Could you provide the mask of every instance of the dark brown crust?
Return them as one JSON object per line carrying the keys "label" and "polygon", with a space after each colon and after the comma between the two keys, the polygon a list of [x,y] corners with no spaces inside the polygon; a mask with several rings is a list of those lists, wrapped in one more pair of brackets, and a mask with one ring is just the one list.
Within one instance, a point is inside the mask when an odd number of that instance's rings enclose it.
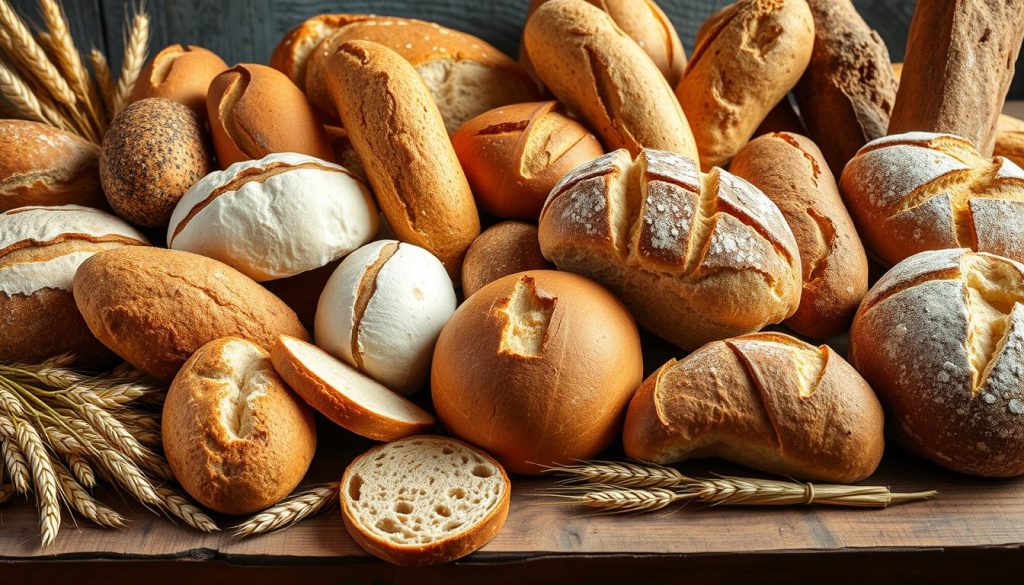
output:
{"label": "dark brown crust", "polygon": [[502,222],[487,229],[475,240],[467,252],[463,267],[462,280],[462,292],[467,298],[487,284],[507,275],[530,270],[550,270],[554,266],[545,260],[540,250],[537,227],[531,224],[516,222]]}
{"label": "dark brown crust", "polygon": [[43,124],[19,120],[1,120],[0,125],[0,212],[25,206],[48,206],[74,204],[104,209],[108,206],[100,183],[99,168],[100,148],[77,136]]}
{"label": "dark brown crust", "polygon": [[79,358],[75,365],[87,369],[99,369],[116,361],[117,357],[93,336],[80,314],[71,291],[48,288],[27,295],[8,296],[0,293],[0,329],[3,333],[0,337],[0,362],[13,362],[36,363],[62,353],[75,353]]}

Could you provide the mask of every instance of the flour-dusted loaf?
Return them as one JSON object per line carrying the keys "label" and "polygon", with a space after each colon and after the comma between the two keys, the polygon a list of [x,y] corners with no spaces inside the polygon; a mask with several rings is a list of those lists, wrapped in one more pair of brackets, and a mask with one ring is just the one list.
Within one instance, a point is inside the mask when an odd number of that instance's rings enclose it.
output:
{"label": "flour-dusted loaf", "polygon": [[95,253],[124,246],[147,244],[145,237],[119,218],[98,210],[74,205],[43,207],[23,207],[0,213],[0,339],[0,361],[36,363],[62,353],[75,353],[79,358],[78,365],[86,368],[106,365],[115,357],[90,332],[76,306],[72,291],[73,278],[80,264]]}
{"label": "flour-dusted loaf", "polygon": [[622,149],[578,167],[553,189],[540,218],[539,237],[543,254],[559,268],[594,278],[619,295],[644,327],[684,349],[693,350],[707,342],[756,331],[769,324],[781,322],[797,311],[801,288],[801,261],[796,240],[779,208],[752,184],[716,167],[701,174],[696,161],[663,151],[645,150],[634,160]]}
{"label": "flour-dusted loaf", "polygon": [[375,447],[355,459],[344,472],[340,488],[342,514],[348,532],[362,548],[381,559],[399,565],[422,566],[454,561],[482,547],[500,531],[508,515],[511,483],[504,469],[486,453],[454,439],[435,436],[416,436]]}
{"label": "flour-dusted loaf", "polygon": [[99,161],[100,149],[94,144],[74,134],[41,123],[19,120],[0,120],[0,212],[20,207],[38,205],[52,206],[74,204],[90,207],[107,208],[99,176]]}
{"label": "flour-dusted loaf", "polygon": [[889,433],[903,446],[953,470],[982,476],[1003,477],[1024,475],[1024,265],[1000,256],[955,249],[923,252],[906,259],[883,276],[870,291],[855,318],[850,339],[850,359],[881,399],[889,420]]}
{"label": "flour-dusted loaf", "polygon": [[1024,170],[1008,159],[1000,157],[991,159],[984,157],[965,139],[950,135],[914,132],[881,138],[866,144],[849,163],[843,173],[840,184],[843,195],[867,247],[889,266],[920,251],[964,247],[1024,261]]}
{"label": "flour-dusted loaf", "polygon": [[508,221],[497,224],[484,231],[473,243],[467,252],[462,275],[462,292],[467,298],[487,284],[507,275],[530,270],[543,270],[554,268],[543,256],[538,242],[538,230],[535,225],[519,222]]}
{"label": "flour-dusted loaf", "polygon": [[153,97],[167,98],[184,104],[205,122],[207,116],[206,99],[209,86],[214,78],[229,67],[217,54],[202,47],[191,45],[172,44],[159,51],[147,64],[140,74],[128,102]]}
{"label": "flour-dusted loaf", "polygon": [[845,483],[859,481],[871,475],[880,462],[884,447],[882,408],[872,389],[856,371],[828,346],[815,347],[781,333],[757,333],[708,344],[680,361],[671,360],[645,380],[630,404],[625,424],[624,445],[627,456],[666,465],[693,458],[718,457],[767,472],[801,479]]}

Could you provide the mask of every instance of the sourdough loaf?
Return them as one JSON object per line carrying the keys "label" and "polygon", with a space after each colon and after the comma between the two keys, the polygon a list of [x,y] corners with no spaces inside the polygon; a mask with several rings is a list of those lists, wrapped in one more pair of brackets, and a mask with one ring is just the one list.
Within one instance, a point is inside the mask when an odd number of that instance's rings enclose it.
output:
{"label": "sourdough loaf", "polygon": [[39,205],[54,206],[71,204],[102,208],[107,206],[99,176],[99,148],[81,137],[40,123],[18,120],[0,120],[0,212],[20,207]]}

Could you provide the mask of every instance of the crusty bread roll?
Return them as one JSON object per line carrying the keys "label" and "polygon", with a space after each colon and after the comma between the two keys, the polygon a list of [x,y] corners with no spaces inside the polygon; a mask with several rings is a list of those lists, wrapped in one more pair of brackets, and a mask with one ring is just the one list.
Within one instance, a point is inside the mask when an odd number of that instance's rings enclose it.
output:
{"label": "crusty bread roll", "polygon": [[414,566],[432,565],[457,560],[482,547],[500,531],[508,515],[511,483],[502,466],[485,453],[457,440],[435,436],[417,436],[375,447],[355,459],[346,470],[340,483],[341,507],[346,528],[355,541],[369,553],[394,564]]}
{"label": "crusty bread roll", "polygon": [[911,22],[901,79],[887,134],[898,134],[917,131],[955,134],[972,143],[984,157],[992,154],[995,137],[995,128],[1015,71],[1014,66],[1024,38],[1024,0],[949,0],[942,2],[918,2]]}
{"label": "crusty bread roll", "polygon": [[778,206],[795,236],[802,264],[803,286],[799,308],[784,324],[804,336],[823,339],[845,332],[868,288],[868,266],[866,254],[853,222],[844,205],[834,178],[821,152],[813,142],[803,136],[787,133],[772,133],[755,139],[738,152],[730,166],[730,171],[756,186]]}
{"label": "crusty bread roll", "polygon": [[275,504],[291,493],[305,475],[316,449],[316,429],[312,412],[285,384],[274,370],[268,352],[241,338],[225,337],[204,344],[186,362],[171,384],[164,403],[161,424],[163,450],[176,479],[191,496],[208,508],[224,514],[249,514]]}
{"label": "crusty bread roll", "polygon": [[170,381],[190,355],[207,342],[226,336],[234,336],[249,340],[266,349],[271,349],[281,333],[308,340],[308,334],[291,309],[261,286],[234,269],[215,260],[185,252],[156,248],[130,246],[101,252],[83,262],[74,275],[73,290],[77,305],[93,334],[108,347],[135,367],[160,380]]}
{"label": "crusty bread roll", "polygon": [[870,291],[855,318],[850,339],[851,361],[877,392],[888,414],[890,433],[900,444],[952,470],[983,476],[1002,477],[1024,475],[1024,396],[1020,376],[1024,368],[1024,265],[995,255],[955,249],[923,252],[904,260],[881,278]]}
{"label": "crusty bread roll", "polygon": [[840,182],[841,192],[867,246],[885,263],[892,265],[918,252],[937,249],[966,247],[1024,261],[1024,170],[1006,158],[985,159],[966,139],[950,135],[915,132],[885,137],[868,143],[847,165]]}
{"label": "crusty bread roll", "polygon": [[276,152],[295,152],[331,161],[333,152],[325,130],[305,95],[283,74],[272,68],[256,64],[239,64],[215,77],[209,88],[206,102],[213,142],[221,169],[245,160],[259,159]]}
{"label": "crusty bread roll", "polygon": [[535,101],[541,97],[538,86],[524,69],[503,53],[477,37],[420,20],[397,18],[375,18],[355,22],[340,28],[323,41],[309,56],[306,67],[305,90],[311,101],[331,118],[337,118],[337,111],[328,88],[330,59],[341,44],[351,41],[366,41],[375,42],[393,49],[416,69],[429,89],[450,134],[471,118],[496,107],[518,103]]}
{"label": "crusty bread roll", "polygon": [[536,221],[550,191],[561,178],[578,165],[605,154],[601,144],[583,125],[563,113],[557,101],[516,104],[490,110],[465,122],[452,137],[452,143],[482,211],[497,217]]}
{"label": "crusty bread roll", "polygon": [[54,206],[72,204],[90,207],[107,208],[99,177],[99,160],[100,150],[97,146],[78,136],[41,123],[18,120],[0,120],[0,212],[20,207],[39,205]]}
{"label": "crusty bread roll", "polygon": [[997,156],[1002,156],[1011,160],[1019,166],[1024,165],[1024,121],[1008,115],[1001,114],[998,119],[996,137],[993,154]]}
{"label": "crusty bread roll", "polygon": [[542,253],[560,268],[592,277],[619,295],[644,327],[684,349],[693,350],[707,342],[759,330],[767,324],[781,322],[797,311],[801,287],[801,262],[796,241],[780,210],[755,186],[716,167],[706,174],[700,173],[696,161],[663,151],[645,150],[634,160],[622,149],[578,167],[553,189],[540,218],[539,236]]}
{"label": "crusty bread roll", "polygon": [[204,48],[192,45],[171,44],[160,51],[146,64],[134,86],[129,102],[152,97],[167,98],[181,103],[189,108],[205,122],[207,114],[206,98],[209,87],[214,78],[229,67],[217,54]]}
{"label": "crusty bread roll", "polygon": [[507,275],[530,270],[544,270],[554,268],[543,256],[539,244],[537,227],[531,224],[510,221],[497,224],[489,228],[476,238],[467,252],[462,273],[462,292],[467,298],[487,284]]}
{"label": "crusty bread roll", "polygon": [[272,154],[259,160],[237,163],[222,171],[212,173],[196,183],[180,200],[171,217],[167,232],[168,247],[204,255],[222,261],[257,281],[265,281],[292,276],[321,267],[344,256],[372,239],[378,228],[378,210],[367,188],[342,167],[313,157],[293,153]]}
{"label": "crusty bread roll", "polygon": [[301,89],[305,90],[306,69],[308,58],[321,42],[342,27],[357,21],[377,18],[370,15],[341,13],[339,14],[319,14],[306,19],[287,33],[275,48],[270,59],[270,65],[283,73]]}
{"label": "crusty bread roll", "polygon": [[479,219],[471,191],[437,109],[424,82],[409,63],[393,51],[377,43],[354,41],[342,44],[331,59],[329,87],[353,146],[363,163],[382,210],[399,239],[423,247],[441,259],[456,283],[465,250],[480,232]]}
{"label": "crusty bread roll", "polygon": [[676,87],[676,94],[692,127],[704,169],[724,164],[745,144],[769,112],[796,84],[809,62],[814,41],[814,21],[805,0],[740,0],[714,14],[703,26],[698,33],[696,45],[681,81]]}
{"label": "crusty bread roll", "polygon": [[895,100],[898,84],[890,63],[889,53],[882,38],[865,23],[850,0],[807,0],[814,18],[815,42],[809,66],[794,91],[808,134],[822,150],[834,175],[839,176],[845,165],[865,143],[886,135],[891,111]]}
{"label": "crusty bread roll", "polygon": [[108,213],[80,206],[67,205],[47,207],[24,207],[0,213],[0,348],[0,362],[36,363],[62,353],[75,353],[79,359],[77,365],[86,368],[104,366],[115,358],[90,332],[76,306],[72,291],[72,282],[77,268],[87,258],[97,252],[129,245],[146,245],[146,239],[132,227]]}
{"label": "crusty bread roll", "polygon": [[563,464],[596,456],[619,435],[624,408],[642,379],[642,357],[638,331],[631,315],[613,295],[592,281],[570,273],[551,271],[531,271],[507,276],[487,285],[466,300],[445,327],[436,346],[431,374],[432,399],[438,417],[447,431],[492,453],[512,472],[534,474],[542,472],[540,465]]}
{"label": "crusty bread roll", "polygon": [[608,149],[625,148],[635,156],[642,148],[662,149],[697,159],[697,150],[689,124],[667,81],[641,47],[622,31],[607,13],[583,0],[552,0],[541,5],[528,19],[524,32],[523,41],[536,74],[551,91],[572,110],[579,113],[600,136]]}
{"label": "crusty bread roll", "polygon": [[671,360],[644,381],[629,406],[623,439],[627,456],[666,465],[693,458],[718,457],[766,472],[800,479],[846,483],[858,481],[870,476],[878,466],[884,450],[883,411],[871,388],[859,374],[827,345],[816,347],[779,333],[757,333],[708,344],[680,361]]}

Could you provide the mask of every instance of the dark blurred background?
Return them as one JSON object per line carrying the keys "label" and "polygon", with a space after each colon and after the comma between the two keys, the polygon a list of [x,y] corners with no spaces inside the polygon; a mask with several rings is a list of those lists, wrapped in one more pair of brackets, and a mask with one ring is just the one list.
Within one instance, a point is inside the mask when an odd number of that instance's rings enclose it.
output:
{"label": "dark blurred background", "polygon": [[[145,0],[145,5],[153,18],[152,51],[174,42],[197,44],[217,52],[228,62],[267,62],[271,52],[284,33],[308,16],[325,12],[359,12],[412,17],[436,21],[444,25],[477,35],[515,57],[528,0]],[[64,0],[79,48],[85,51],[90,44],[107,52],[115,69],[119,65],[125,13],[135,3],[122,0]],[[913,0],[853,0],[866,20],[886,40],[893,61],[903,60],[907,31],[914,7]],[[716,9],[730,2],[726,0],[656,0],[671,17],[689,54],[699,25]],[[1024,99],[1024,60],[1019,60],[1011,98]],[[35,0],[13,0],[12,4],[24,15],[39,21]]]}

